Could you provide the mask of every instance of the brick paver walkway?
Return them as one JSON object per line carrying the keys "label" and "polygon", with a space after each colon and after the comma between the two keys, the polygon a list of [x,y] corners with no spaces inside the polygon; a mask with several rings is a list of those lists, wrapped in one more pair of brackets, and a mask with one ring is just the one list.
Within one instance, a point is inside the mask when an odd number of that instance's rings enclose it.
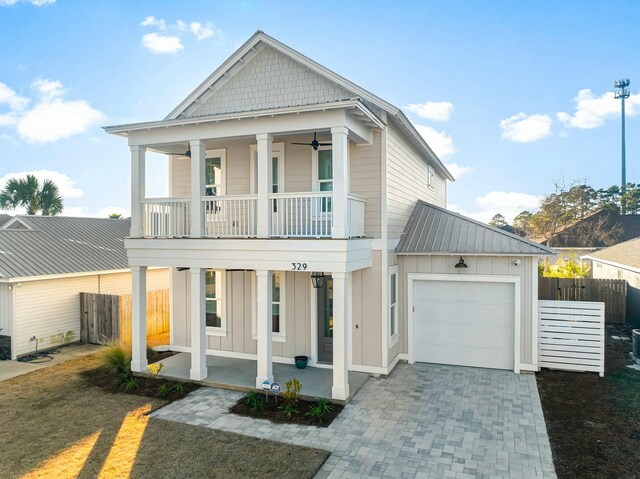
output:
{"label": "brick paver walkway", "polygon": [[329,428],[277,424],[230,414],[227,409],[240,397],[240,393],[219,389],[201,388],[182,400],[171,404],[154,413],[154,417],[244,434],[257,437],[330,450],[332,453],[316,477],[344,478],[377,477],[402,478],[511,478],[515,479],[556,478],[549,442],[534,375],[519,375],[506,371],[425,364],[406,365],[401,362],[387,379],[370,379]]}

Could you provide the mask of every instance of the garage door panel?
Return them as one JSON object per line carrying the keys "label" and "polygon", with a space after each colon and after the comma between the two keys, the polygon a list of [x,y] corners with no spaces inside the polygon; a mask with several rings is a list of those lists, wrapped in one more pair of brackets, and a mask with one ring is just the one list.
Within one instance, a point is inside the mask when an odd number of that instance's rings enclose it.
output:
{"label": "garage door panel", "polygon": [[451,281],[437,281],[414,281],[414,357],[415,361],[504,369],[512,369],[514,364],[514,329],[515,325],[514,296],[515,287],[512,283]]}
{"label": "garage door panel", "polygon": [[420,281],[414,283],[415,290],[414,293],[416,299],[427,301],[437,300],[445,298],[452,301],[459,301],[461,296],[460,286],[459,283],[453,282]]}

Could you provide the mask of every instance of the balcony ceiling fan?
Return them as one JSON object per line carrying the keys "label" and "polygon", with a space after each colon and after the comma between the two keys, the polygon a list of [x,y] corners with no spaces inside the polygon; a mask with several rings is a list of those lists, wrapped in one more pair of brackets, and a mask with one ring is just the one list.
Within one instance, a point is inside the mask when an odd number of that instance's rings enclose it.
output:
{"label": "balcony ceiling fan", "polygon": [[315,131],[313,140],[309,143],[299,143],[293,142],[292,144],[300,145],[304,145],[311,146],[314,150],[318,150],[318,147],[323,146],[332,146],[332,144],[330,143],[320,143],[317,139],[317,134]]}

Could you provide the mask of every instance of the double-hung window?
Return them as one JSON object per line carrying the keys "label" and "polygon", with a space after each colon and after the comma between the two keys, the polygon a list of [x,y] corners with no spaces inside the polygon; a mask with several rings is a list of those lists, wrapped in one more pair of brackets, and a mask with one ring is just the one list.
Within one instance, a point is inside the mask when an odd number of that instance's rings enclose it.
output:
{"label": "double-hung window", "polygon": [[388,283],[389,287],[389,292],[388,296],[389,304],[389,310],[388,314],[389,324],[389,342],[391,346],[397,342],[399,337],[398,326],[398,267],[394,266],[389,269]]}
{"label": "double-hung window", "polygon": [[206,273],[205,302],[206,322],[207,334],[221,335],[225,333],[226,326],[225,321],[223,297],[223,271],[208,269]]}
{"label": "double-hung window", "polygon": [[[317,177],[318,191],[323,192],[328,192],[333,191],[333,174],[332,149],[321,149],[317,150]],[[321,212],[326,213],[331,212],[331,198],[321,198]]]}
{"label": "double-hung window", "polygon": [[[285,307],[284,303],[285,299],[285,273],[274,271],[272,277],[271,292],[272,334],[273,341],[282,342],[286,341],[285,330]],[[252,333],[253,339],[257,339],[257,312],[255,309],[258,305],[254,302],[255,305],[252,319]],[[256,298],[256,290],[254,285],[254,298]]]}
{"label": "double-hung window", "polygon": [[435,173],[433,167],[429,165],[428,168],[428,184],[429,188],[435,188]]}

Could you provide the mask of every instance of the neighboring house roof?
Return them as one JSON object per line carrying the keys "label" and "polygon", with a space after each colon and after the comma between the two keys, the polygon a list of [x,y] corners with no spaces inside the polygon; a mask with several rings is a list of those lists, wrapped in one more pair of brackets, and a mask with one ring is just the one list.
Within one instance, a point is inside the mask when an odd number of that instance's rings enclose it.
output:
{"label": "neighboring house roof", "polygon": [[445,209],[419,200],[411,215],[396,249],[397,254],[484,255],[551,255],[555,253],[552,249]]}
{"label": "neighboring house roof", "polygon": [[0,215],[0,280],[29,277],[127,269],[128,263],[123,241],[129,234],[130,220],[121,220],[97,218],[90,218],[35,216],[16,216]]}
{"label": "neighboring house roof", "polygon": [[[640,236],[640,215],[622,215],[617,212],[606,209],[601,209],[586,216],[582,219],[559,228],[553,237],[551,243],[553,247],[573,248],[604,247],[623,242]],[[531,240],[546,245],[550,242],[544,237],[531,238]],[[616,234],[608,234],[614,232]]]}
{"label": "neighboring house roof", "polygon": [[611,264],[640,272],[640,237],[638,237],[589,254],[581,257],[584,258]]}
{"label": "neighboring house roof", "polygon": [[515,227],[511,225],[506,224],[506,225],[499,226],[498,228],[509,233],[522,237],[526,237],[526,233],[522,230]]}
{"label": "neighboring house roof", "polygon": [[[313,105],[328,105],[342,102],[359,101],[385,124],[387,117],[401,129],[420,151],[433,161],[436,167],[447,179],[454,181],[453,177],[406,116],[402,110],[298,52],[261,31],[257,31],[206,79],[161,122],[147,122],[144,127],[166,124],[174,124],[176,120],[196,118],[200,121],[213,120],[226,117],[232,114],[241,114],[253,111],[268,111]],[[106,127],[107,132],[119,134],[124,132],[133,125]],[[256,78],[260,78],[261,83],[256,85]]]}

